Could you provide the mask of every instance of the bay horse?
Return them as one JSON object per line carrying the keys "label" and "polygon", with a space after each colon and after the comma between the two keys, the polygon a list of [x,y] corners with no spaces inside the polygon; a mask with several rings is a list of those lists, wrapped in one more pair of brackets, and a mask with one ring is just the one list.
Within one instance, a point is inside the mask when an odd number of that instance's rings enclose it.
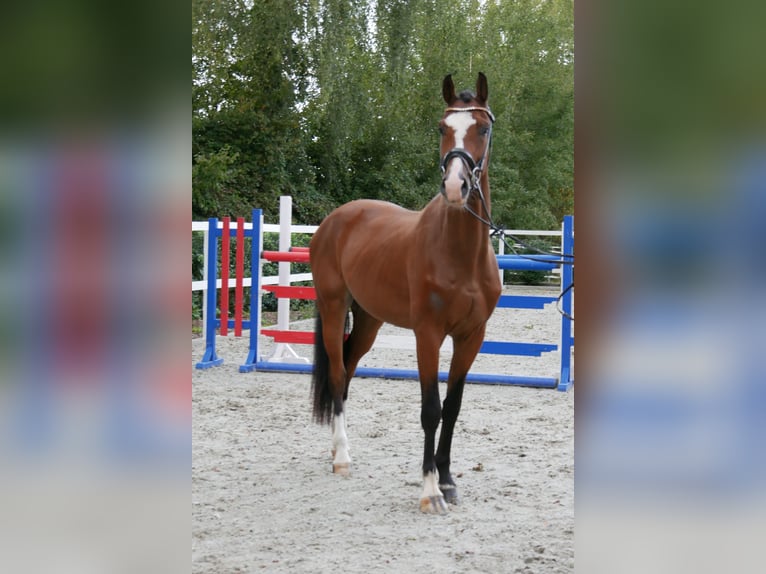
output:
{"label": "bay horse", "polygon": [[[450,474],[451,446],[455,424],[460,410],[466,376],[484,340],[486,323],[497,304],[501,290],[497,263],[483,218],[490,217],[490,192],[487,172],[493,116],[487,105],[488,89],[486,76],[479,72],[475,93],[467,90],[457,94],[450,74],[443,79],[442,92],[447,107],[439,124],[442,180],[439,193],[420,211],[411,211],[385,201],[360,199],[338,207],[324,219],[310,242],[310,260],[317,300],[314,367],[312,391],[314,421],[324,425],[332,422],[333,472],[348,476],[351,462],[346,427],[345,408],[350,381],[361,358],[369,351],[383,322],[414,330],[421,395],[421,422],[425,437],[423,464],[424,487],[420,499],[421,512],[442,514],[459,500],[454,477]],[[454,341],[444,404],[440,403],[438,380],[439,348],[448,334]],[[352,329],[344,342],[349,309],[352,315]],[[441,419],[442,425],[437,451],[434,437]]]}

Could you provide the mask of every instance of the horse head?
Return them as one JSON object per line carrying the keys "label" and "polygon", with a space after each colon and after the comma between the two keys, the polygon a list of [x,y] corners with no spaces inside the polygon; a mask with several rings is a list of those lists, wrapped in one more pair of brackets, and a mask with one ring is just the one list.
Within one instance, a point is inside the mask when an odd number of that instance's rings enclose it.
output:
{"label": "horse head", "polygon": [[488,163],[492,124],[495,118],[487,106],[488,89],[486,76],[480,72],[477,79],[475,92],[467,90],[456,95],[451,75],[447,75],[443,80],[442,91],[447,107],[439,124],[441,138],[440,147],[442,182],[440,191],[449,205],[463,208],[473,190],[481,191],[482,181],[486,186],[486,168]]}

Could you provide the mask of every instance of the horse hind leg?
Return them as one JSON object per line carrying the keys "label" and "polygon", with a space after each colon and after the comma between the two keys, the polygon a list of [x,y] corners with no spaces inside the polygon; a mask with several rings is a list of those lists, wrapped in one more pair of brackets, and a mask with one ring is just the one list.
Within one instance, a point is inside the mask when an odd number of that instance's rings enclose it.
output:
{"label": "horse hind leg", "polygon": [[349,384],[351,379],[354,375],[360,359],[370,350],[373,345],[382,322],[375,318],[366,311],[355,301],[353,301],[351,307],[353,318],[353,327],[349,336],[344,345],[344,364],[346,371],[346,388],[344,398],[347,398]]}
{"label": "horse hind leg", "polygon": [[313,387],[314,419],[320,423],[332,422],[333,448],[333,472],[342,475],[350,474],[351,461],[346,431],[344,407],[347,378],[343,360],[344,328],[348,304],[343,298],[339,298],[330,303],[317,301],[318,315],[315,336],[315,349]]}
{"label": "horse hind leg", "polygon": [[375,319],[354,302],[352,309],[354,319],[353,328],[343,346],[345,381],[343,393],[342,408],[333,418],[333,469],[334,473],[349,475],[351,459],[348,450],[348,441],[346,431],[346,403],[350,381],[362,356],[368,352],[374,342],[377,333],[382,323]]}

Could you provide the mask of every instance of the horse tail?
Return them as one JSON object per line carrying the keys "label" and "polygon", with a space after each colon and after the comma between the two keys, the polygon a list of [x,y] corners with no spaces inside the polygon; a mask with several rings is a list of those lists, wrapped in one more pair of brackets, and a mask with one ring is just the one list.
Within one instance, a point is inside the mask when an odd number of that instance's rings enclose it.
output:
{"label": "horse tail", "polygon": [[317,312],[315,327],[314,360],[314,365],[312,379],[313,418],[316,423],[323,424],[329,424],[332,418],[333,408],[333,398],[330,390],[329,377],[329,358],[323,340],[321,316]]}

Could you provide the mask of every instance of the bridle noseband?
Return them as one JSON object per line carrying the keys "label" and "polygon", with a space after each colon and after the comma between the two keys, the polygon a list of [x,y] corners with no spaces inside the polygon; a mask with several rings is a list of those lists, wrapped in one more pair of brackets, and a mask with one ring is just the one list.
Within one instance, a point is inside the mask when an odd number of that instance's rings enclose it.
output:
{"label": "bridle noseband", "polygon": [[[490,126],[487,136],[487,143],[484,152],[478,162],[474,161],[473,157],[463,148],[453,148],[447,152],[441,160],[440,167],[443,176],[446,172],[447,166],[456,157],[460,159],[469,170],[471,180],[469,194],[477,189],[481,195],[480,182],[481,174],[484,168],[484,162],[490,148],[492,131]],[[486,113],[490,119],[491,123],[495,123],[495,118],[491,111],[485,107],[474,107],[458,108],[450,107],[445,110],[447,112],[464,112],[481,111]]]}

